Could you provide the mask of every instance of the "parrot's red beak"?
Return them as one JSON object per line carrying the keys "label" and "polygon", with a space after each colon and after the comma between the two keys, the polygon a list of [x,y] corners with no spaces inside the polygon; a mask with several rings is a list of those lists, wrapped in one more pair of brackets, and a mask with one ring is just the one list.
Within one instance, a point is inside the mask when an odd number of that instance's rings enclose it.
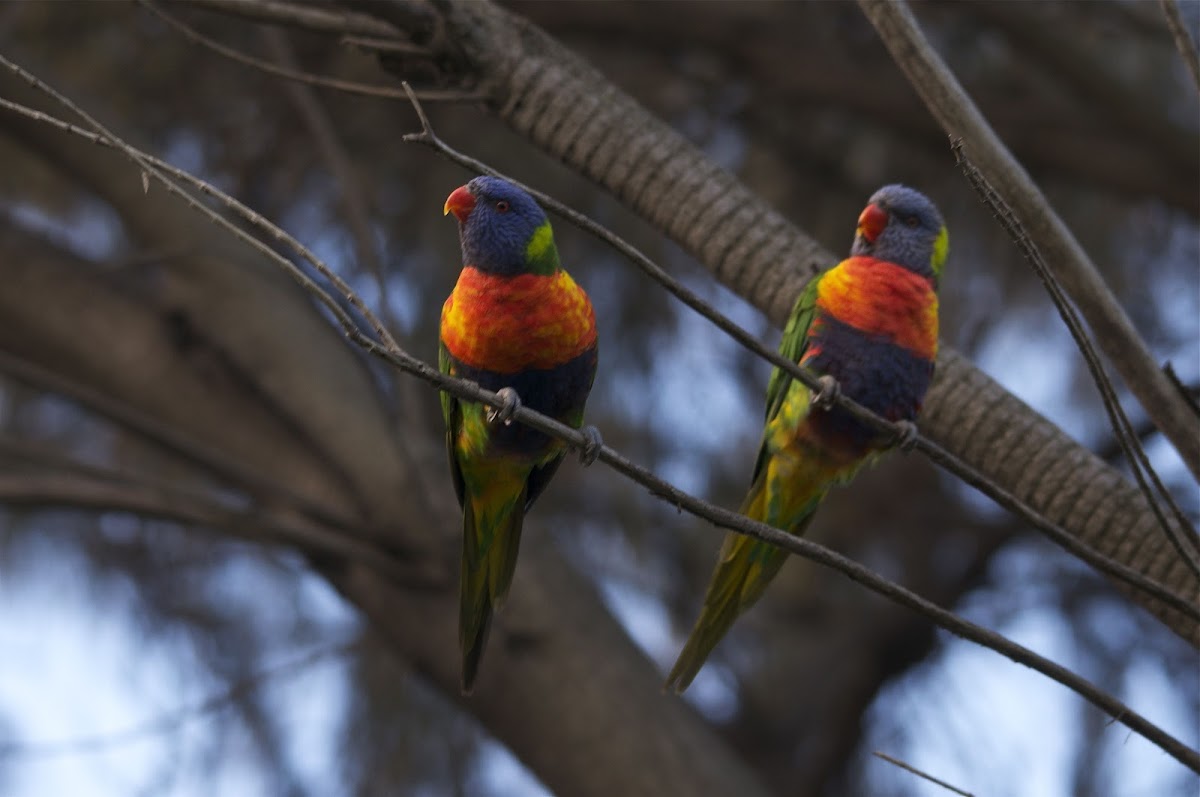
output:
{"label": "parrot's red beak", "polygon": [[470,192],[467,185],[463,185],[453,191],[446,200],[444,207],[444,215],[452,212],[461,223],[465,223],[476,203],[476,199]]}
{"label": "parrot's red beak", "polygon": [[857,232],[865,238],[869,243],[873,243],[887,225],[888,221],[888,214],[876,204],[871,203],[864,209],[859,218]]}

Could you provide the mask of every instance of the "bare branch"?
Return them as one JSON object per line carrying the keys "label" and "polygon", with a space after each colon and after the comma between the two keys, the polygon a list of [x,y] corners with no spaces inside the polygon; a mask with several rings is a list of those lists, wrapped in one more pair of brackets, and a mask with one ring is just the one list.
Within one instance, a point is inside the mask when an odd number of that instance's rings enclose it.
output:
{"label": "bare branch", "polygon": [[[350,94],[388,99],[401,99],[405,97],[405,93],[389,87],[364,84],[316,75],[288,67],[281,66],[247,55],[207,37],[161,9],[149,0],[136,0],[139,4],[194,42],[227,58],[271,75],[308,85],[339,90]],[[442,102],[464,102],[479,101],[480,95],[471,92],[436,90],[421,90],[421,97],[427,101]]]}
{"label": "bare branch", "polygon": [[[69,507],[100,511],[123,511],[217,531],[258,544],[282,544],[303,552],[336,557],[361,564],[398,583],[431,587],[443,586],[453,580],[452,574],[435,570],[432,562],[404,563],[377,546],[357,540],[350,530],[328,528],[315,524],[301,524],[276,517],[261,508],[243,511],[224,506],[210,496],[166,482],[150,484],[142,476],[109,472],[70,462],[49,473],[0,473],[0,503],[15,506],[44,507]],[[12,445],[4,445],[9,454],[14,453]]]}
{"label": "bare branch", "polygon": [[1175,447],[1194,477],[1200,480],[1200,436],[1196,432],[1194,418],[1156,364],[1146,346],[1100,276],[1094,264],[1020,164],[1016,162],[919,29],[908,7],[890,0],[859,0],[860,6],[933,115],[952,138],[961,138],[974,154],[980,170],[1029,226],[1031,238],[1056,268],[1060,278],[1096,336],[1100,346],[1149,415]]}
{"label": "bare branch", "polygon": [[[356,259],[367,268],[381,297],[385,297],[387,288],[381,259],[370,229],[369,213],[360,177],[340,141],[328,114],[313,91],[305,85],[287,84],[288,93],[310,132],[319,154],[327,166],[337,188],[345,221],[354,242]],[[286,38],[276,29],[267,29],[262,37],[278,60],[288,69],[295,68],[295,55]],[[394,325],[387,302],[382,301],[380,312],[386,324]],[[401,90],[400,95],[407,97]]]}
{"label": "bare branch", "polygon": [[256,21],[282,25],[317,32],[358,35],[388,39],[398,38],[399,31],[393,25],[368,15],[342,10],[331,10],[313,5],[272,0],[187,0],[188,5]]}
{"label": "bare branch", "polygon": [[878,751],[871,751],[873,755],[898,767],[914,774],[945,789],[955,793],[964,797],[975,797],[970,793],[958,788],[946,782],[934,777],[899,759]]}
{"label": "bare branch", "polygon": [[[966,154],[961,140],[953,140],[951,147],[964,173],[974,189],[1011,237],[1044,285],[1084,359],[1090,374],[1099,391],[1112,428],[1124,452],[1139,485],[1166,536],[1189,567],[1200,579],[1200,550],[1190,524],[1152,467],[1139,439],[1121,405],[1094,348],[1069,300],[1020,220]],[[1169,522],[1160,506],[1160,501],[1173,513],[1178,527]],[[1147,477],[1153,484],[1153,490],[1147,482]]]}
{"label": "bare branch", "polygon": [[1159,0],[1159,2],[1176,45],[1187,67],[1198,90],[1200,90],[1200,55],[1197,51],[1196,45],[1182,20],[1177,0]]}
{"label": "bare branch", "polygon": [[257,470],[248,467],[210,446],[181,434],[169,425],[161,423],[134,408],[51,371],[0,350],[0,373],[32,387],[63,396],[91,409],[117,424],[167,451],[201,467],[221,478],[238,484],[258,497],[279,499],[318,522],[345,528],[350,527],[350,520],[336,516],[329,507],[315,503],[311,498],[271,479]]}

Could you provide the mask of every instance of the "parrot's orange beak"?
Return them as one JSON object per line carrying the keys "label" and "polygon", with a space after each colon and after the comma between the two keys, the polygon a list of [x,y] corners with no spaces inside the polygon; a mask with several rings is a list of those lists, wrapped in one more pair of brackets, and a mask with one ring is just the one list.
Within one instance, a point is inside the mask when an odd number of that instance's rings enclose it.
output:
{"label": "parrot's orange beak", "polygon": [[470,192],[467,185],[463,185],[453,191],[446,200],[444,207],[444,215],[453,212],[460,223],[465,223],[476,203],[476,199]]}
{"label": "parrot's orange beak", "polygon": [[857,232],[870,243],[873,243],[887,225],[888,221],[888,214],[876,204],[870,203],[863,211],[858,220]]}

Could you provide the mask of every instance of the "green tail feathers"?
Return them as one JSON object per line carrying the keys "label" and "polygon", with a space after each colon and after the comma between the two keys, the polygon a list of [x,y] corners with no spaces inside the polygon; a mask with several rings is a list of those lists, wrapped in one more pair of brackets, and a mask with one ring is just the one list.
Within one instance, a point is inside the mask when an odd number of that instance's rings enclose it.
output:
{"label": "green tail feathers", "polygon": [[708,656],[739,615],[757,601],[770,581],[779,571],[787,557],[787,553],[767,543],[731,532],[726,538],[700,614],[685,646],[668,676],[665,687],[681,693],[687,688],[704,664]]}
{"label": "green tail feathers", "polygon": [[484,518],[477,522],[475,510],[470,499],[463,503],[463,548],[460,590],[460,613],[459,632],[462,657],[462,693],[471,694],[490,628],[493,612],[500,609],[510,587],[515,569],[524,515],[525,497],[524,491],[484,529]]}
{"label": "green tail feathers", "polygon": [[[726,536],[698,618],[665,683],[665,688],[680,693],[686,690],[713,650],[739,616],[756,602],[787,559],[787,552],[761,540],[731,532]],[[756,481],[743,505],[741,512],[752,519],[761,519],[765,514],[765,492],[761,483]],[[803,515],[787,529],[793,534],[802,536],[815,513],[819,495]]]}

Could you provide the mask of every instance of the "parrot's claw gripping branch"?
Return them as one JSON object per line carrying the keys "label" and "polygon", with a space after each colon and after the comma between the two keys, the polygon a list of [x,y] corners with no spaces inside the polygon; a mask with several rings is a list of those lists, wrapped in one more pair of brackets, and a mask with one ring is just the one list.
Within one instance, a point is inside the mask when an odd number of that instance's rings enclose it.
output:
{"label": "parrot's claw gripping branch", "polygon": [[588,467],[596,461],[603,447],[603,439],[597,427],[589,425],[584,425],[579,428],[579,432],[588,440],[579,450],[579,456],[580,462],[584,467]]}
{"label": "parrot's claw gripping branch", "polygon": [[486,416],[488,424],[492,426],[502,425],[506,426],[511,425],[514,414],[521,405],[520,397],[516,390],[510,387],[503,387],[495,393],[503,402],[503,407],[489,409]]}
{"label": "parrot's claw gripping branch", "polygon": [[919,436],[919,431],[916,424],[911,421],[901,419],[895,422],[897,430],[892,442],[893,446],[906,453],[912,451]]}
{"label": "parrot's claw gripping branch", "polygon": [[819,384],[819,390],[813,395],[812,402],[817,409],[827,411],[833,408],[841,394],[841,388],[835,378],[829,375],[820,375],[817,380]]}

